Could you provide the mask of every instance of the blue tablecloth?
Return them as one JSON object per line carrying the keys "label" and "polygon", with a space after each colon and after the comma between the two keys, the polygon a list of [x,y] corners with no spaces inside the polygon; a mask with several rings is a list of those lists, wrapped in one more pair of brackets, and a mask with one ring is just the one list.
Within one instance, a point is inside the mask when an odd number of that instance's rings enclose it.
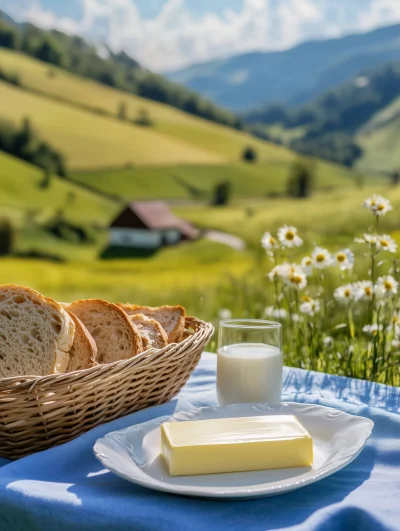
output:
{"label": "blue tablecloth", "polygon": [[11,463],[0,460],[0,512],[0,531],[36,530],[40,531],[83,530],[178,530],[204,530],[261,531],[274,529],[311,530],[375,531],[400,529],[400,389],[344,378],[293,369],[285,369],[284,399],[333,406],[348,412],[369,417],[375,422],[374,433],[367,446],[356,460],[346,468],[330,477],[315,484],[285,495],[255,500],[238,501],[185,498],[152,491],[126,482],[105,470],[93,456],[92,448],[96,439],[109,432],[193,405],[208,404],[215,401],[215,355],[204,354],[198,368],[176,401],[139,412],[99,427],[64,445]]}

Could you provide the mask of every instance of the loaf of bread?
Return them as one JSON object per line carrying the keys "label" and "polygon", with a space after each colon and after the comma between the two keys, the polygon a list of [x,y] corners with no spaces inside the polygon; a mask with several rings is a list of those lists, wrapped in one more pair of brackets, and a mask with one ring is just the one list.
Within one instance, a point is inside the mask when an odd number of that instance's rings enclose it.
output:
{"label": "loaf of bread", "polygon": [[0,286],[0,377],[7,377],[23,375],[34,375],[41,376],[66,372],[69,362],[69,352],[73,343],[75,326],[72,319],[59,303],[50,298],[45,297],[30,288],[11,284]]}

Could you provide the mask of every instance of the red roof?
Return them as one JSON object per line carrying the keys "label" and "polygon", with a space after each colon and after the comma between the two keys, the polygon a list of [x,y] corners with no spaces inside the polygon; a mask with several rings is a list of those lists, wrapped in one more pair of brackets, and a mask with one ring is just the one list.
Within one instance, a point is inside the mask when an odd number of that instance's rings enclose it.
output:
{"label": "red roof", "polygon": [[185,238],[194,239],[198,237],[199,231],[188,222],[177,218],[170,210],[167,204],[161,201],[145,201],[141,202],[132,202],[118,215],[112,223],[110,227],[139,228],[145,228],[152,230],[178,229]]}

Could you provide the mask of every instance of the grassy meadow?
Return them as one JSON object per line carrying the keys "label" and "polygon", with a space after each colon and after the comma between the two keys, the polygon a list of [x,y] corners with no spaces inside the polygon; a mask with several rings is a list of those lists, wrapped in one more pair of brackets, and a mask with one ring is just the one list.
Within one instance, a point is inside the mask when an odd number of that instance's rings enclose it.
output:
{"label": "grassy meadow", "polygon": [[[327,246],[332,253],[346,246],[356,250],[354,238],[366,232],[371,224],[370,214],[362,207],[364,198],[376,191],[389,197],[395,209],[400,210],[400,189],[387,187],[384,180],[366,176],[361,183],[353,171],[331,163],[314,160],[313,195],[305,200],[287,198],[288,180],[298,156],[287,148],[253,138],[246,133],[191,116],[177,109],[104,86],[11,51],[0,49],[0,68],[3,72],[18,73],[22,86],[18,87],[0,81],[0,116],[18,121],[28,116],[42,138],[65,154],[70,172],[68,179],[45,175],[41,169],[0,152],[0,217],[7,218],[14,228],[14,253],[0,259],[0,283],[14,282],[28,285],[59,300],[67,301],[84,297],[103,297],[111,301],[128,301],[152,305],[172,303],[185,305],[189,313],[217,323],[221,309],[229,310],[236,317],[264,317],[266,307],[274,304],[276,292],[266,276],[272,263],[259,243],[265,231],[274,233],[285,224],[297,226],[305,245],[287,252],[282,250],[279,258],[298,261],[317,245]],[[202,229],[218,230],[241,237],[247,245],[243,252],[203,238],[197,241],[163,249],[148,258],[103,260],[99,258],[108,241],[108,224],[128,200],[167,199],[176,213]],[[304,336],[288,336],[285,345],[286,364],[399,384],[399,375],[376,368],[366,373],[362,371],[371,358],[361,334],[353,334],[352,341],[361,345],[358,355],[343,362],[323,346],[323,337],[336,334],[335,329],[342,318],[342,310],[330,305],[325,319],[309,344],[309,329],[304,329]],[[231,192],[229,204],[219,208],[210,205],[216,184],[230,182]],[[396,213],[382,219],[381,231],[391,235],[400,245],[400,233]],[[243,149],[250,144],[258,153],[257,163],[245,163],[240,160]],[[357,275],[368,276],[368,258],[361,254],[354,269]],[[144,127],[132,123],[144,108],[154,124]],[[342,351],[349,346],[347,331],[337,338],[337,348]],[[342,280],[336,271],[327,275],[332,285]],[[86,238],[78,240],[74,228],[82,229]],[[124,120],[117,116],[122,102],[125,109]],[[365,316],[362,312],[354,317],[360,325]],[[384,262],[380,267],[387,272],[389,265]]]}

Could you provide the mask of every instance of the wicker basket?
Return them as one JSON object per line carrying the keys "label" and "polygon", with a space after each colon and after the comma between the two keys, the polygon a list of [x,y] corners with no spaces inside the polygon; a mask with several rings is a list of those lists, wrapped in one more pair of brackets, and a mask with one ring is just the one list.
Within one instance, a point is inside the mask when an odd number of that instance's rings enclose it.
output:
{"label": "wicker basket", "polygon": [[180,343],[172,344],[160,350],[152,349],[130,359],[97,366],[92,368],[71,373],[38,377],[16,377],[0,379],[0,456],[9,459],[16,459],[69,441],[96,426],[141,409],[166,402],[173,398],[184,385],[198,362],[203,351],[213,332],[212,325],[189,316],[186,320],[186,328],[195,331]]}

